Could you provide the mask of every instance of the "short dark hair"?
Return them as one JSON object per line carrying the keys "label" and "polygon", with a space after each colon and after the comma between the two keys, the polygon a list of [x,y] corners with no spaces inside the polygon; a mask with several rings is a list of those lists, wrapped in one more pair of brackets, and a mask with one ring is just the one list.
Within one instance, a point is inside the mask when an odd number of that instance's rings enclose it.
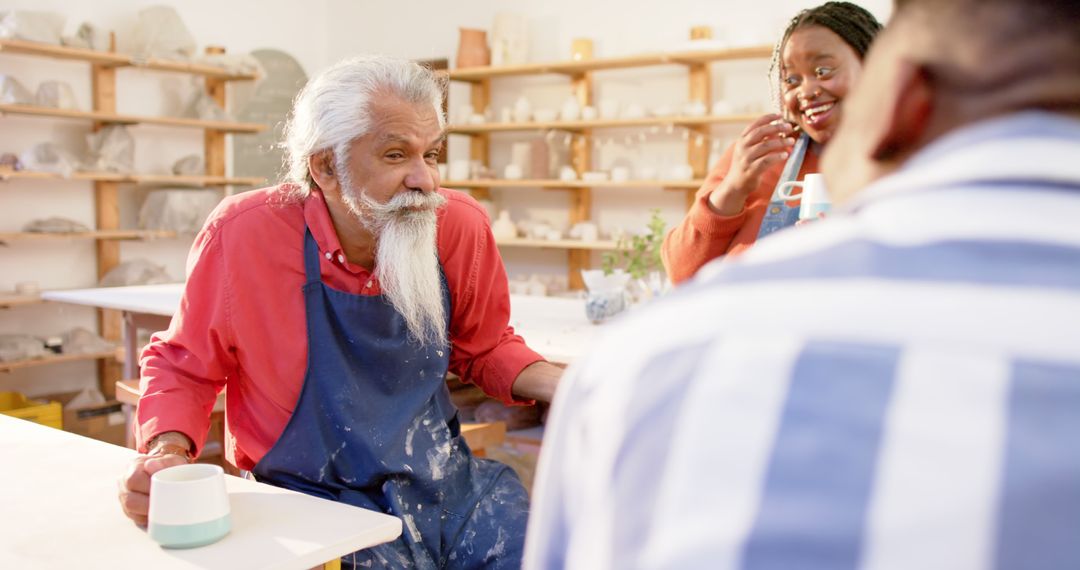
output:
{"label": "short dark hair", "polygon": [[836,34],[855,50],[860,58],[864,58],[874,38],[883,26],[869,11],[851,2],[826,2],[825,4],[799,12],[790,22],[777,46],[777,53],[784,46],[792,34],[798,29],[810,26],[820,26],[828,29]]}
{"label": "short dark hair", "polygon": [[1017,12],[1014,18],[1010,18],[1010,26],[1017,37],[1022,38],[1031,34],[1048,35],[1060,35],[1080,42],[1080,1],[1074,0],[894,0],[894,13],[898,14],[909,10],[920,9],[932,14],[946,13],[950,10],[955,10],[962,14],[974,9],[1011,9]]}
{"label": "short dark hair", "polygon": [[[770,67],[770,76],[776,81],[782,49],[793,33],[802,28],[812,26],[820,26],[828,29],[836,34],[856,52],[860,59],[864,59],[874,38],[884,27],[868,10],[850,2],[830,1],[816,7],[802,10],[792,18],[780,39],[775,46]],[[778,90],[774,95],[779,96]]]}

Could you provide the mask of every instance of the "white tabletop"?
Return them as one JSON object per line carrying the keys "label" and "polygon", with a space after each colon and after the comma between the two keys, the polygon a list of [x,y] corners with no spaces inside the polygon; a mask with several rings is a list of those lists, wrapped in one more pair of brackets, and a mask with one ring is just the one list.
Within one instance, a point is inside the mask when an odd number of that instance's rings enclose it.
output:
{"label": "white tabletop", "polygon": [[178,308],[183,292],[184,284],[168,284],[80,289],[43,292],[41,296],[45,300],[117,310],[163,316],[172,316]]}
{"label": "white tabletop", "polygon": [[[584,354],[601,328],[592,324],[585,318],[584,300],[529,296],[511,295],[511,316],[510,323],[529,346],[550,361],[558,363],[569,363]],[[171,316],[177,310],[183,290],[183,284],[153,285],[86,289],[44,292],[41,296],[47,300],[154,315]]]}
{"label": "white tabletop", "polygon": [[213,569],[307,569],[351,552],[395,539],[403,528],[398,518],[230,476],[225,478],[232,511],[232,532],[216,544],[185,550],[162,549],[122,514],[117,497],[117,481],[134,455],[134,451],[0,414],[0,568],[66,569],[93,568]]}

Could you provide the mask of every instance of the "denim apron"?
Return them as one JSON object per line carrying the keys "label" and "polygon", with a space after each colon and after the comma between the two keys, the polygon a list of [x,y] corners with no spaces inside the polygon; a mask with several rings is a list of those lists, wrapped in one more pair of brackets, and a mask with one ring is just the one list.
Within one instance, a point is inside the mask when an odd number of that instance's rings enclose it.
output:
{"label": "denim apron", "polygon": [[809,136],[803,132],[796,142],[778,181],[766,210],[757,238],[759,240],[774,232],[787,227],[795,225],[799,217],[799,206],[789,206],[787,201],[781,197],[780,192],[783,184],[796,180],[802,165],[810,140]]}
{"label": "denim apron", "polygon": [[[505,464],[474,458],[461,435],[456,409],[451,403],[445,380],[450,351],[443,347],[423,347],[410,338],[405,321],[384,296],[355,295],[331,289],[321,282],[318,247],[309,230],[305,232],[304,252],[306,282],[303,288],[307,319],[308,362],[303,387],[291,417],[282,435],[252,470],[258,481],[400,517],[404,532],[397,540],[343,557],[344,567],[381,568],[520,568],[529,498],[516,475]],[[445,314],[451,315],[445,276],[441,279]]]}

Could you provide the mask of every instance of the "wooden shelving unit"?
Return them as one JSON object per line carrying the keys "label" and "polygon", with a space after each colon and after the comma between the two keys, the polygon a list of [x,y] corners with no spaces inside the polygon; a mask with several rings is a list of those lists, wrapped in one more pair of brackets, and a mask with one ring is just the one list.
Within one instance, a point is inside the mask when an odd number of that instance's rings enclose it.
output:
{"label": "wooden shelving unit", "polygon": [[756,119],[757,115],[738,114],[738,115],[704,116],[697,117],[683,116],[647,117],[632,119],[591,120],[514,123],[489,123],[458,125],[449,125],[447,129],[450,134],[477,135],[498,132],[514,132],[544,130],[562,130],[572,132],[581,132],[592,129],[640,128],[640,127],[673,125],[686,127],[708,125],[731,124],[746,124]]}
{"label": "wooden shelving unit", "polygon": [[8,169],[0,169],[0,181],[17,180],[35,180],[56,181],[67,180],[101,182],[111,182],[132,184],[204,187],[236,185],[246,185],[253,186],[262,184],[266,182],[265,178],[255,177],[237,177],[198,175],[140,174],[128,174],[108,172],[75,172],[68,178],[52,172],[14,171]]}
{"label": "wooden shelving unit", "polygon": [[198,75],[211,78],[229,81],[242,80],[253,80],[257,78],[254,74],[237,74],[215,66],[158,59],[152,58],[143,60],[132,56],[117,53],[39,43],[21,40],[0,40],[0,53],[33,56],[75,61],[81,61],[112,68],[131,67],[158,71],[175,72]]}
{"label": "wooden shelving unit", "polygon": [[24,306],[40,304],[46,302],[38,295],[23,295],[12,293],[0,294],[0,309],[5,309]]}
{"label": "wooden shelving unit", "polygon": [[79,120],[107,124],[133,125],[144,124],[220,131],[226,133],[257,133],[267,129],[265,125],[250,123],[216,121],[188,118],[123,115],[110,112],[73,110],[10,104],[0,104],[0,116],[6,115]]}
{"label": "wooden shelving unit", "polygon": [[700,187],[704,180],[698,179],[684,181],[672,180],[650,180],[604,181],[589,182],[580,180],[574,181],[566,181],[542,179],[515,180],[499,179],[490,179],[486,180],[448,180],[441,182],[444,187],[459,189],[525,188],[564,189],[603,188],[659,188],[685,190],[690,189],[695,190]]}
{"label": "wooden shelving unit", "polygon": [[[489,166],[492,133],[562,130],[577,134],[571,148],[571,161],[580,178],[581,174],[592,169],[592,139],[594,130],[636,128],[671,125],[685,128],[693,137],[687,143],[687,162],[692,166],[694,181],[683,181],[566,182],[547,180],[487,180],[447,181],[443,185],[467,189],[478,198],[487,198],[491,188],[518,188],[533,187],[570,190],[569,221],[570,225],[592,219],[592,190],[599,188],[639,188],[652,187],[685,191],[687,208],[693,202],[695,194],[706,174],[712,125],[750,123],[757,115],[728,115],[643,117],[639,118],[513,123],[458,124],[449,126],[448,133],[470,137],[470,159]],[[714,50],[660,52],[633,56],[539,63],[513,66],[483,67],[451,70],[445,74],[449,80],[469,83],[471,108],[481,111],[489,107],[493,81],[501,78],[553,74],[569,77],[572,95],[581,107],[594,106],[595,72],[672,65],[685,67],[688,75],[688,100],[708,104],[711,100],[711,64],[715,62],[767,58],[773,54],[773,46],[753,46]],[[542,240],[510,240],[498,242],[501,247],[559,247],[567,250],[568,279],[571,289],[583,289],[580,270],[590,267],[592,250],[614,249],[614,243],[586,244],[571,241],[549,242]]]}
{"label": "wooden shelving unit", "polygon": [[520,238],[514,239],[497,239],[495,243],[501,247],[513,247],[547,249],[573,250],[590,251],[611,251],[619,249],[616,242],[612,241],[607,241],[587,242],[575,240],[551,240]]}
{"label": "wooden shelving unit", "polygon": [[119,241],[163,239],[176,237],[176,233],[168,231],[134,230],[98,230],[87,232],[0,232],[0,243],[7,244],[18,241],[58,241],[81,240],[96,240]]}
{"label": "wooden shelving unit", "polygon": [[697,65],[726,60],[735,60],[771,57],[773,46],[751,46],[730,49],[653,53],[632,56],[526,64],[513,66],[485,67],[451,70],[448,75],[451,80],[477,82],[493,78],[544,74],[579,75],[589,72],[668,65]]}
{"label": "wooden shelving unit", "polygon": [[[259,124],[174,117],[130,115],[117,112],[117,70],[132,68],[197,75],[203,78],[206,91],[221,107],[226,108],[227,82],[257,79],[253,74],[233,73],[226,69],[210,65],[153,59],[142,59],[119,53],[67,47],[16,40],[0,40],[0,54],[46,58],[83,62],[90,65],[92,97],[92,111],[66,110],[23,105],[0,105],[0,117],[30,117],[88,122],[94,131],[108,125],[152,125],[203,130],[206,173],[199,176],[176,176],[160,174],[126,174],[102,172],[76,172],[68,179],[91,182],[94,189],[95,231],[79,233],[0,233],[0,242],[7,244],[18,242],[59,242],[67,240],[88,239],[96,243],[97,279],[120,263],[120,242],[126,240],[143,240],[175,237],[175,233],[121,229],[118,201],[120,184],[163,184],[189,186],[259,185],[264,181],[258,178],[226,176],[226,135],[256,133],[265,130],[268,126]],[[110,396],[120,375],[114,352],[100,355],[80,355],[69,359],[97,359],[101,361],[99,379],[102,392]],[[114,311],[100,311],[99,316],[99,333],[107,339],[117,342],[121,335],[120,314]],[[37,180],[45,183],[65,179],[52,173],[13,171],[0,172],[0,180]],[[52,357],[18,366],[39,366],[65,361],[64,357]],[[15,369],[14,365],[0,365],[0,370]]]}
{"label": "wooden shelving unit", "polygon": [[51,355],[40,358],[8,362],[0,362],[0,373],[9,372],[19,369],[30,368],[68,362],[73,362],[97,360],[115,360],[117,355],[115,350],[83,354],[63,354]]}

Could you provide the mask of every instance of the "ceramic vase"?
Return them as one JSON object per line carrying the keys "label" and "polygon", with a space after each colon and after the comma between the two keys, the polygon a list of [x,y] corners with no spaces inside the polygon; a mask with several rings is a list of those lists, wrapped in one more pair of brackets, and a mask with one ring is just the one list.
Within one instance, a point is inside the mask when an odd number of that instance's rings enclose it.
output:
{"label": "ceramic vase", "polygon": [[528,23],[524,15],[511,13],[500,13],[495,16],[493,26],[493,49],[492,64],[497,66],[502,65],[517,65],[527,63],[528,57],[529,34]]}
{"label": "ceramic vase", "polygon": [[493,224],[492,229],[493,234],[496,239],[513,239],[517,237],[517,227],[511,219],[508,211],[502,210]]}
{"label": "ceramic vase", "polygon": [[487,43],[487,32],[481,29],[459,28],[459,42],[456,63],[456,68],[480,67],[490,65],[491,61],[491,53]]}

